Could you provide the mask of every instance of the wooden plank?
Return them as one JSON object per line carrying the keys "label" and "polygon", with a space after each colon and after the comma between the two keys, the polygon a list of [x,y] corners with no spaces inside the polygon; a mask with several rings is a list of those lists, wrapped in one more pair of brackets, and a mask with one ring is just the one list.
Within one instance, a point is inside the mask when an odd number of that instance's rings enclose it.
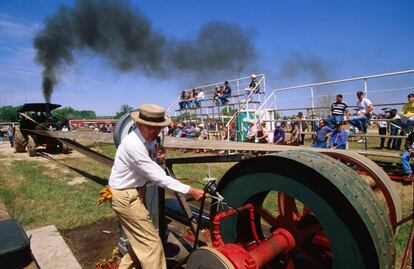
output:
{"label": "wooden plank", "polygon": [[[241,151],[255,151],[274,152],[278,152],[290,150],[306,150],[319,152],[334,151],[342,152],[345,150],[330,149],[314,148],[302,146],[298,146],[276,145],[267,143],[265,144],[253,143],[237,142],[218,140],[198,140],[194,139],[182,138],[166,137],[164,141],[164,146],[174,148],[199,149],[204,149],[218,151],[222,150]],[[397,153],[390,153],[382,151],[362,150],[346,150],[358,153],[362,155],[369,156],[375,156],[395,158],[400,158],[400,155]]]}

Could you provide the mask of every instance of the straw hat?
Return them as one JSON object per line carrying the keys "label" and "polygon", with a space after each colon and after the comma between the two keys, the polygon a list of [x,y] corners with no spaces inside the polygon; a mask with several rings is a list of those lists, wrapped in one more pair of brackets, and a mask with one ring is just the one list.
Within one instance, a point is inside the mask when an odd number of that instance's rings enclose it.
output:
{"label": "straw hat", "polygon": [[165,113],[165,109],[162,107],[158,105],[152,104],[144,104],[135,111],[131,112],[131,116],[134,121],[142,124],[150,126],[163,127],[171,125],[171,121],[170,117],[166,116]]}

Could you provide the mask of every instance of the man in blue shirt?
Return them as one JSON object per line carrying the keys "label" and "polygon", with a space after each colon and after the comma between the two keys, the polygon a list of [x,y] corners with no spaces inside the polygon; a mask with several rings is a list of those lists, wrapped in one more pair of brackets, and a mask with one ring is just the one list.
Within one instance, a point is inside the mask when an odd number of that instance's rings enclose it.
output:
{"label": "man in blue shirt", "polygon": [[274,132],[274,136],[273,143],[276,144],[285,144],[285,132],[283,128],[282,127],[280,122],[277,122],[276,124],[276,128]]}
{"label": "man in blue shirt", "polygon": [[322,119],[319,122],[319,126],[316,131],[316,140],[312,147],[321,148],[326,148],[326,143],[327,137],[333,130],[327,126],[327,124],[326,120]]}
{"label": "man in blue shirt", "polygon": [[330,140],[330,148],[337,149],[346,149],[346,147],[348,139],[348,133],[342,128],[341,127],[341,123],[336,123],[335,125],[335,129],[332,133]]}
{"label": "man in blue shirt", "polygon": [[231,87],[229,85],[228,81],[226,81],[225,80],[224,85],[225,86],[223,92],[222,91],[222,96],[219,97],[220,100],[223,105],[225,105],[230,101],[227,98],[231,96]]}

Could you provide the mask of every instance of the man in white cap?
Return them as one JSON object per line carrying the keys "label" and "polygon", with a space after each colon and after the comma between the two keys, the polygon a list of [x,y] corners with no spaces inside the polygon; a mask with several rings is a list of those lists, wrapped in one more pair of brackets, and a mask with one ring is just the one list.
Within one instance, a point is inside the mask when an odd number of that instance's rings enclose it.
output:
{"label": "man in white cap", "polygon": [[[159,235],[153,225],[149,213],[144,204],[145,198],[145,185],[150,182],[167,189],[189,195],[198,200],[203,196],[203,190],[186,185],[171,177],[167,176],[165,171],[154,161],[163,156],[157,155],[156,143],[156,139],[159,133],[162,128],[171,124],[171,119],[165,115],[165,111],[161,106],[150,104],[144,104],[136,111],[131,113],[131,117],[135,122],[137,127],[123,139],[117,150],[109,181],[110,190],[112,194],[112,208],[117,215],[132,247],[133,251],[137,257],[143,269],[166,269],[166,262],[163,247]],[[134,263],[130,255],[126,254],[119,265],[119,269],[130,268],[134,267]]]}
{"label": "man in white cap", "polygon": [[254,91],[255,94],[258,90],[258,88],[256,88],[258,83],[257,78],[256,80],[256,76],[257,75],[253,74],[251,76],[251,81],[248,87],[248,88],[245,89],[246,92],[245,93],[246,98],[248,98],[251,92]]}

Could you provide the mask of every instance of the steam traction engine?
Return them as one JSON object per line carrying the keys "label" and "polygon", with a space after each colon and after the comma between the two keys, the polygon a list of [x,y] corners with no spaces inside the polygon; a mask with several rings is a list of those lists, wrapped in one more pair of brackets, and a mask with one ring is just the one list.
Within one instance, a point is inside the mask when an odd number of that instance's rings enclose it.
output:
{"label": "steam traction engine", "polygon": [[[302,150],[291,150],[257,157],[241,154],[218,156],[183,157],[167,159],[166,168],[172,176],[173,164],[184,163],[239,162],[230,169],[220,180],[217,186],[213,180],[206,185],[206,190],[212,198],[209,214],[203,211],[204,199],[198,211],[186,203],[185,197],[176,194],[181,210],[178,217],[165,200],[163,193],[158,190],[158,210],[151,211],[160,230],[161,238],[165,238],[165,215],[190,226],[191,241],[195,244],[188,257],[180,263],[188,269],[301,268],[394,268],[395,252],[394,236],[397,222],[401,220],[401,208],[399,196],[386,173],[373,162],[360,155],[342,151],[313,152]],[[118,121],[114,135],[115,144],[119,144],[123,137],[134,128],[132,121],[127,115]],[[363,171],[370,178],[367,183],[355,170]],[[199,241],[202,233],[211,235],[211,240]],[[203,219],[210,219],[203,226]]]}

